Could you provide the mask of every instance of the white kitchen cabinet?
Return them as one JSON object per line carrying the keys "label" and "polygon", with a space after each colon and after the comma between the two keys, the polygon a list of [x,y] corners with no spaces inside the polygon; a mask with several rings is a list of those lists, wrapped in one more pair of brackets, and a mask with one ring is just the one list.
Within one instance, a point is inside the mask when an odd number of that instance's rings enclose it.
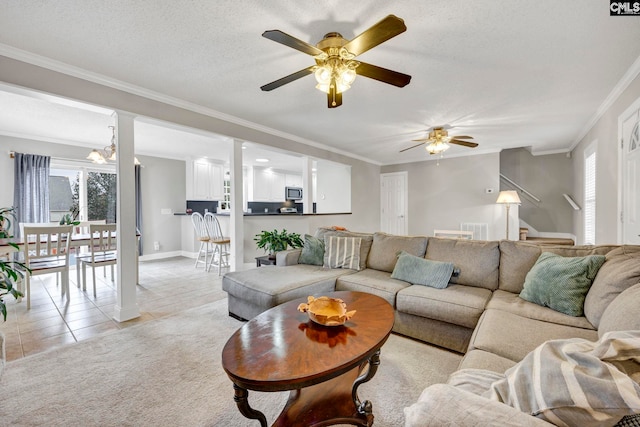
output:
{"label": "white kitchen cabinet", "polygon": [[253,174],[253,197],[251,201],[264,202],[283,202],[285,199],[285,175],[284,173],[262,168],[254,167]]}
{"label": "white kitchen cabinet", "polygon": [[285,186],[288,187],[303,187],[303,184],[302,175],[285,173]]}
{"label": "white kitchen cabinet", "polygon": [[186,191],[187,199],[192,200],[223,200],[224,193],[223,190],[223,165],[209,161],[205,159],[199,159],[187,163],[187,187]]}

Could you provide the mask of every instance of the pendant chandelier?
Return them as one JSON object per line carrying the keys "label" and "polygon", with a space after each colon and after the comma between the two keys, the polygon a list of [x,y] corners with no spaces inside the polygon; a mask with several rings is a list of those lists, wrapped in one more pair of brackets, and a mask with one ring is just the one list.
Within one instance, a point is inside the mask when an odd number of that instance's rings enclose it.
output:
{"label": "pendant chandelier", "polygon": [[[116,161],[116,145],[115,126],[108,126],[112,131],[111,145],[107,146],[102,150],[93,149],[87,157],[87,159],[97,164],[103,164],[107,163],[107,160],[112,161]],[[134,156],[134,165],[140,165],[139,160]]]}

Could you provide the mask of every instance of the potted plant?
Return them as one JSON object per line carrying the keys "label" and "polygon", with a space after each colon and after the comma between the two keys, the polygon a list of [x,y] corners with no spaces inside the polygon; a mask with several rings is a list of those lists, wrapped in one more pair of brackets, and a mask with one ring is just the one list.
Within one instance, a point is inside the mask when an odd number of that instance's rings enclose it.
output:
{"label": "potted plant", "polygon": [[280,233],[276,230],[270,231],[263,231],[255,236],[253,240],[257,242],[257,247],[268,253],[270,258],[274,258],[276,252],[283,251],[289,247],[294,248],[298,248],[302,247],[304,243],[299,233],[288,233],[284,228]]}
{"label": "potted plant", "polygon": [[76,226],[80,224],[80,221],[77,221],[75,217],[74,218],[69,214],[65,214],[61,219],[59,222],[59,225],[72,225]]}
{"label": "potted plant", "polygon": [[[24,295],[16,289],[16,283],[24,277],[24,271],[30,271],[23,263],[16,261],[12,262],[0,257],[0,313],[2,313],[3,318],[6,322],[7,312],[3,298],[10,293],[16,300]],[[10,229],[13,218],[15,221],[14,208],[0,208],[0,238],[11,238]],[[19,251],[19,245],[9,241],[8,245]],[[22,270],[18,269],[19,266]]]}

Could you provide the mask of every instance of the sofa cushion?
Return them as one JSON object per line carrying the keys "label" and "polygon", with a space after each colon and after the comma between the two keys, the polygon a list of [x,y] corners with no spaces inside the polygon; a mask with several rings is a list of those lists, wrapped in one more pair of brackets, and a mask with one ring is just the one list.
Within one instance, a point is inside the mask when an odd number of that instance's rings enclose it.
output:
{"label": "sofa cushion", "polygon": [[351,274],[354,270],[338,269],[328,269],[318,266],[299,264],[285,267],[279,267],[273,266],[256,268],[244,271],[230,272],[224,275],[222,283],[223,290],[240,299],[249,301],[262,307],[272,307],[299,297],[304,297],[314,294],[314,289],[320,289],[325,293],[327,289],[334,290],[336,278],[345,274]]}
{"label": "sofa cushion", "polygon": [[519,363],[505,372],[504,378],[493,382],[484,396],[509,405],[524,412],[555,424],[588,427],[613,426],[624,416],[640,412],[640,385],[631,378],[640,373],[640,331],[608,332],[597,343],[577,338],[562,340],[547,341],[530,353]]}
{"label": "sofa cushion", "polygon": [[525,300],[521,298],[516,294],[499,290],[495,290],[486,308],[496,309],[509,312],[520,316],[542,321],[586,329],[596,329],[588,320],[586,317],[582,317],[570,316],[554,310]]}
{"label": "sofa cushion", "polygon": [[480,369],[492,371],[498,373],[503,373],[517,363],[510,359],[483,350],[475,349],[466,352],[457,369]]}
{"label": "sofa cushion", "polygon": [[547,252],[543,252],[525,278],[525,283],[520,297],[526,300],[561,312],[573,316],[582,316],[585,297],[599,269],[606,259],[603,255],[591,255],[583,257],[566,257]]}
{"label": "sofa cushion", "polygon": [[373,241],[367,262],[367,267],[370,268],[391,273],[395,266],[398,254],[402,251],[420,257],[424,256],[427,243],[427,238],[423,236],[402,236],[386,234],[387,233],[376,232],[373,236]]}
{"label": "sofa cushion", "polygon": [[640,247],[625,245],[611,251],[606,256],[606,261],[598,272],[588,293],[585,300],[584,307],[585,316],[597,327],[604,311],[609,304],[622,292],[626,289],[640,282]]}
{"label": "sofa cushion", "polygon": [[323,265],[324,259],[324,241],[310,235],[306,234],[304,236],[304,244],[299,257],[298,262],[300,264],[319,265]]}
{"label": "sofa cushion", "polygon": [[452,263],[434,261],[412,255],[405,252],[401,251],[391,276],[392,278],[408,282],[412,284],[419,284],[441,289],[447,287],[454,268]]}
{"label": "sofa cushion", "polygon": [[514,241],[502,240],[500,243],[500,262],[499,289],[517,293],[522,291],[523,286],[526,275],[534,265],[543,250],[549,252],[559,255],[573,257],[592,255],[604,255],[617,247],[616,245],[582,246],[550,245],[541,245],[525,241]]}
{"label": "sofa cushion", "polygon": [[499,242],[495,241],[481,241],[457,239],[439,238],[430,237],[428,243],[425,258],[433,260],[453,263],[456,269],[460,269],[460,275],[451,278],[451,283],[484,288],[492,290],[497,289],[498,283],[500,259]]}
{"label": "sofa cushion", "polygon": [[405,422],[404,427],[432,427],[436,426],[465,427],[491,426],[510,427],[552,427],[552,424],[531,416],[507,405],[493,401],[447,384],[433,384],[424,390],[417,401],[408,407],[404,408]]}
{"label": "sofa cushion", "polygon": [[533,266],[542,252],[541,246],[523,242],[506,240],[502,240],[499,245],[500,255],[499,289],[519,294],[522,290],[526,275]]}
{"label": "sofa cushion", "polygon": [[606,332],[622,330],[640,330],[640,283],[624,291],[613,300],[607,307],[604,312],[600,321],[598,333],[601,337]]}
{"label": "sofa cushion", "polygon": [[492,353],[517,362],[521,360],[531,351],[544,342],[551,339],[561,339],[577,337],[595,341],[598,337],[597,331],[590,329],[586,329],[546,322],[495,309],[487,309],[482,315],[471,339],[468,350],[479,349]]}
{"label": "sofa cushion", "polygon": [[341,268],[359,270],[360,268],[360,256],[361,238],[357,237],[349,237],[325,236],[324,248],[325,246],[323,266],[326,268]]}
{"label": "sofa cushion", "polygon": [[396,303],[396,295],[398,291],[411,285],[406,282],[390,278],[390,273],[372,269],[366,269],[353,274],[342,276],[336,280],[336,291],[357,291],[370,293],[379,296],[389,302],[395,309]]}
{"label": "sofa cushion", "polygon": [[460,285],[451,285],[443,290],[419,285],[414,285],[399,291],[396,298],[396,306],[398,311],[466,327],[471,329],[475,327],[491,294],[490,290]]}
{"label": "sofa cushion", "polygon": [[359,269],[362,270],[366,268],[366,264],[373,240],[373,235],[370,233],[365,233],[342,230],[338,230],[328,227],[321,227],[317,229],[314,237],[324,241],[325,236],[352,237],[357,237],[361,238]]}

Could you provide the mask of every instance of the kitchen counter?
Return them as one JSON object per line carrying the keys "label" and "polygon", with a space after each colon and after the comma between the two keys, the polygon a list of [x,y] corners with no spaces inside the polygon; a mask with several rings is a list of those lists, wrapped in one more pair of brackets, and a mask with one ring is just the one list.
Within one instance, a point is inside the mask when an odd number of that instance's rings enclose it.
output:
{"label": "kitchen counter", "polygon": [[[334,215],[351,215],[351,212],[325,213],[291,213],[269,212],[254,212],[250,213],[244,212],[242,216],[311,216]],[[177,216],[187,216],[192,215],[185,212],[176,212],[172,215]],[[230,216],[230,212],[222,212],[220,213],[216,213],[217,216]]]}

